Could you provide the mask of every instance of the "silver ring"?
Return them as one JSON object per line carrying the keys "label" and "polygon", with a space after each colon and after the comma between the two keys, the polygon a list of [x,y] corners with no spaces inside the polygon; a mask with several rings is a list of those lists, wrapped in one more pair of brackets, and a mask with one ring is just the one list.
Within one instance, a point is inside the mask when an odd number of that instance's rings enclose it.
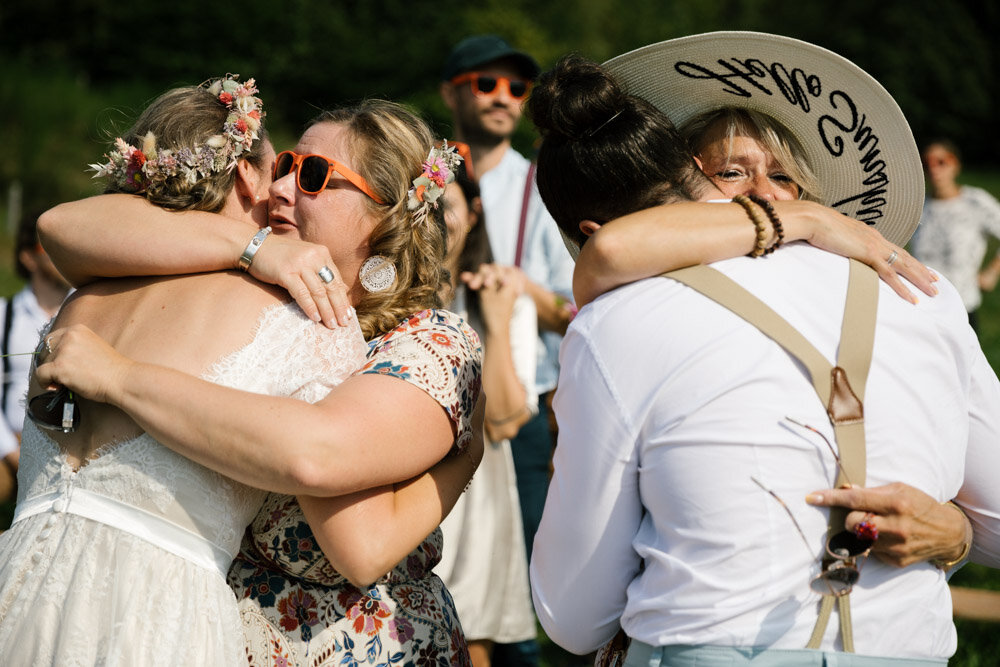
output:
{"label": "silver ring", "polygon": [[893,250],[889,256],[887,260],[887,264],[891,266],[897,259],[898,255],[897,251]]}
{"label": "silver ring", "polygon": [[317,272],[320,279],[326,284],[333,282],[335,277],[331,269],[326,266],[324,266]]}
{"label": "silver ring", "polygon": [[50,337],[46,336],[44,340],[45,350],[46,348],[47,355],[51,355],[53,352],[53,350],[50,344]]}

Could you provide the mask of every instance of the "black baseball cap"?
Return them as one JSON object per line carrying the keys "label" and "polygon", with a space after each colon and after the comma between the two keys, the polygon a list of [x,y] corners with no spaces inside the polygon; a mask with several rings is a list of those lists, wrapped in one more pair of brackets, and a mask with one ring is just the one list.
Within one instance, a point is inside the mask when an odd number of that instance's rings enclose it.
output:
{"label": "black baseball cap", "polygon": [[534,80],[540,72],[540,65],[529,55],[515,49],[506,41],[497,35],[488,34],[468,37],[457,44],[448,57],[443,68],[441,77],[443,81],[448,81],[457,75],[493,61],[504,58],[511,60],[522,75],[530,80]]}

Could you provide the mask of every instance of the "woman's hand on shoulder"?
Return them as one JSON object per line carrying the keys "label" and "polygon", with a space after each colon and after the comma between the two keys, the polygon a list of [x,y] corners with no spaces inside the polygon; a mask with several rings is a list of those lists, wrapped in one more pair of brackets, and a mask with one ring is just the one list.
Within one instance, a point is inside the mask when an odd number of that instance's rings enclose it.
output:
{"label": "woman's hand on shoulder", "polygon": [[[303,241],[285,235],[271,234],[265,240],[256,254],[249,270],[252,276],[263,282],[280,286],[285,289],[309,318],[315,321],[321,321],[330,328],[347,325],[354,318],[354,310],[349,299],[346,285],[326,246]],[[330,271],[333,279],[325,283],[319,273],[324,267]]]}
{"label": "woman's hand on shoulder", "polygon": [[791,240],[804,240],[818,248],[857,260],[873,268],[878,274],[899,296],[912,303],[917,303],[917,298],[899,277],[905,278],[927,295],[934,296],[939,292],[933,283],[939,278],[936,274],[914,258],[904,249],[888,241],[873,227],[844,215],[833,209],[814,202],[804,201],[780,201],[773,204]]}

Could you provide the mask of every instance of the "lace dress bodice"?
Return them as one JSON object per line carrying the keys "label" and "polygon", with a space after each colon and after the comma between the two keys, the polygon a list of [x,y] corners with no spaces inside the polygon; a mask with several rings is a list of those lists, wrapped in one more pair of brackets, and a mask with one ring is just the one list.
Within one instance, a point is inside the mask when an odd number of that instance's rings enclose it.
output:
{"label": "lace dress bodice", "polygon": [[[147,434],[102,447],[75,470],[56,443],[27,419],[22,442],[17,515],[10,531],[0,537],[0,664],[127,664],[246,664],[235,601],[223,579],[246,527],[261,506],[266,492],[242,485],[170,451]],[[361,365],[367,348],[358,327],[329,330],[308,320],[292,303],[265,308],[249,344],[215,362],[201,377],[214,383],[258,393],[316,401]],[[68,634],[80,637],[66,663],[59,657]],[[14,649],[24,632],[36,638],[30,652]],[[77,609],[78,616],[58,608]],[[182,627],[170,627],[173,618]]]}

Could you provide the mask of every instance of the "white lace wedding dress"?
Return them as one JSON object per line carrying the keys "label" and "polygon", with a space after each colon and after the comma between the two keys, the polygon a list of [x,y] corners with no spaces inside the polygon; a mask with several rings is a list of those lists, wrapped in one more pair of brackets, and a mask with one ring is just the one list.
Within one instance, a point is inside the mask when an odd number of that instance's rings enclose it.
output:
{"label": "white lace wedding dress", "polygon": [[[222,666],[247,664],[243,634],[234,596],[226,582],[226,574],[247,526],[261,506],[265,493],[234,482],[168,450],[146,434],[125,442],[108,444],[76,471],[51,439],[26,418],[21,451],[18,501],[14,523],[0,538],[0,663],[3,667],[53,665],[158,666]],[[255,392],[316,401],[361,365],[367,348],[358,326],[329,330],[306,319],[293,304],[265,309],[252,343],[217,362],[203,377],[216,383]]]}

